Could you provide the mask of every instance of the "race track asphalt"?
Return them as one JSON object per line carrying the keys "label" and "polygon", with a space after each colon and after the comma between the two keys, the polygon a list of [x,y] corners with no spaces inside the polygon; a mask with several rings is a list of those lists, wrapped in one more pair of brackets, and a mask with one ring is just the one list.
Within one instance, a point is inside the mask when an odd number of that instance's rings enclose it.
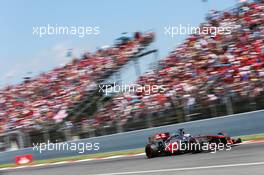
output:
{"label": "race track asphalt", "polygon": [[12,170],[4,172],[0,172],[0,175],[152,175],[213,175],[230,175],[228,174],[237,175],[264,175],[264,143],[254,143],[256,144],[241,145],[233,147],[230,151],[223,151],[215,153],[207,153],[189,154],[165,157],[161,157],[152,159],[147,159],[143,156],[125,158],[121,158],[105,160],[101,160],[65,165],[59,165],[48,167],[43,167]]}

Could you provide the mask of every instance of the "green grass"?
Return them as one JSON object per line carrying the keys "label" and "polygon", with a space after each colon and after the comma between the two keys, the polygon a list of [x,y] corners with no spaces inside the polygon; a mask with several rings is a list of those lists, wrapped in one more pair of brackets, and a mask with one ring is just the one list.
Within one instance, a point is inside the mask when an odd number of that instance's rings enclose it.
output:
{"label": "green grass", "polygon": [[[53,159],[41,160],[36,160],[32,165],[48,163],[53,163],[65,161],[72,161],[88,159],[97,158],[102,158],[114,156],[121,155],[137,154],[145,152],[144,151],[144,149],[142,148],[138,149],[135,149],[124,151],[109,152],[105,153],[101,153],[93,154],[83,155],[67,157],[57,158]],[[12,164],[3,164],[5,165],[0,165],[0,168],[12,167],[16,167],[18,165]]]}
{"label": "green grass", "polygon": [[0,168],[6,168],[15,167],[15,165],[13,164],[3,164],[5,165],[0,165]]}
{"label": "green grass", "polygon": [[[144,152],[144,148],[139,148],[141,149],[136,149],[123,151],[109,152],[105,153],[101,153],[93,154],[83,155],[68,157],[58,158],[54,159],[40,160],[36,160],[32,165],[48,163],[53,163],[65,161],[72,161],[88,159],[97,158],[102,158],[121,155],[137,154],[142,153]],[[242,141],[254,140],[257,140],[264,139],[264,134],[257,134],[253,135],[240,136],[238,137],[242,139]],[[12,164],[3,164],[5,165],[0,165],[0,168],[15,167],[18,165]]]}
{"label": "green grass", "polygon": [[257,134],[253,135],[249,135],[243,136],[239,136],[240,139],[241,137],[242,141],[256,140],[259,140],[264,139],[264,134]]}

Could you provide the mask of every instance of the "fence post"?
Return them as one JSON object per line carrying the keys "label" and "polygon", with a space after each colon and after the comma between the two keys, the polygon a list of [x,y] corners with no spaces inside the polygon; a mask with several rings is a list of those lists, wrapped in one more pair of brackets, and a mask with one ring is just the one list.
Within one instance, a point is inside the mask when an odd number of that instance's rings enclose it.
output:
{"label": "fence post", "polygon": [[226,84],[224,87],[224,102],[226,106],[226,110],[228,115],[234,114],[232,103],[232,102],[229,95],[228,90],[228,88]]}
{"label": "fence post", "polygon": [[149,113],[147,113],[147,127],[150,128],[152,127],[152,115]]}
{"label": "fence post", "polygon": [[123,132],[123,126],[121,124],[120,114],[117,114],[118,119],[116,123],[117,131],[119,133]]}
{"label": "fence post", "polygon": [[224,99],[226,107],[227,113],[229,115],[234,114],[233,108],[231,100],[229,96],[225,96]]}

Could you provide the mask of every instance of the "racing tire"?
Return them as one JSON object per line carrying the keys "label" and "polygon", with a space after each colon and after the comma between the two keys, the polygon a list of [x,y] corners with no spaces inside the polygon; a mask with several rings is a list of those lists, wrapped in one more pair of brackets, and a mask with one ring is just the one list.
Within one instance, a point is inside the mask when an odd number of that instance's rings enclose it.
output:
{"label": "racing tire", "polygon": [[147,146],[146,144],[145,151],[146,155],[148,159],[149,159],[153,158],[157,156],[157,151],[158,153],[156,145],[152,144],[148,144]]}
{"label": "racing tire", "polygon": [[242,139],[241,138],[237,138],[235,141],[235,144],[242,143]]}

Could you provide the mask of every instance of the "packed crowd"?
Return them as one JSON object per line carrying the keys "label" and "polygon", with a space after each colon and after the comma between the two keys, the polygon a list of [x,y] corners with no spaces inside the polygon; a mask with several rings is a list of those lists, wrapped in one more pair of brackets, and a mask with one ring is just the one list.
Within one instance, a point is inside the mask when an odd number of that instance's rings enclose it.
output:
{"label": "packed crowd", "polygon": [[154,92],[149,95],[143,92],[128,93],[120,94],[98,111],[91,123],[97,126],[101,124],[108,125],[121,121],[121,124],[126,124],[129,120],[141,117],[145,117],[150,113],[154,114],[173,107],[183,107],[187,112],[191,112],[194,107],[198,105],[205,106],[223,102],[225,96],[230,96],[234,98],[252,97],[257,96],[264,91],[264,8],[264,2],[260,1],[252,3],[244,3],[234,9],[223,12],[213,11],[209,14],[205,22],[200,27],[206,26],[213,27],[228,26],[232,28],[231,34],[217,34],[215,37],[209,34],[191,35],[178,47],[159,63],[161,67],[140,77],[137,82],[142,85],[162,85],[166,87],[165,92]]}
{"label": "packed crowd", "polygon": [[[182,107],[189,113],[196,105],[206,106],[224,101],[224,97],[229,96],[233,98],[254,97],[264,91],[264,24],[264,1],[260,1],[252,3],[244,3],[233,9],[225,12],[213,11],[207,16],[207,20],[199,27],[232,27],[231,34],[219,34],[215,35],[207,34],[194,34],[190,36],[178,47],[159,63],[159,68],[152,71],[140,77],[136,82],[141,85],[162,86],[166,89],[149,93],[139,92],[119,94],[98,111],[92,119],[84,120],[85,124],[95,127],[102,125],[111,125],[116,122],[126,123],[131,119],[145,117],[149,114],[155,114],[174,107]],[[130,57],[138,52],[153,41],[154,35],[150,32],[142,34],[137,32],[133,38],[123,38],[114,46],[98,50],[94,53],[85,53],[81,59],[76,59],[64,66],[45,73],[18,85],[10,86],[0,90],[0,133],[22,128],[40,130],[46,122],[55,123],[59,119],[67,116],[65,111],[76,103],[82,101],[90,90],[97,88],[97,84],[100,79],[128,61]]]}
{"label": "packed crowd", "polygon": [[42,129],[43,125],[48,122],[55,123],[56,121],[60,121],[67,116],[67,111],[72,105],[81,101],[88,92],[97,88],[97,84],[100,79],[128,61],[132,56],[140,51],[153,41],[155,35],[151,32],[144,33],[136,32],[133,37],[124,37],[119,39],[118,43],[114,44],[113,46],[97,50],[94,54],[86,52],[81,59],[75,59],[64,66],[42,74],[34,78],[28,80],[18,85],[9,86],[4,89],[0,90],[0,133],[18,129],[34,129],[38,130]]}

